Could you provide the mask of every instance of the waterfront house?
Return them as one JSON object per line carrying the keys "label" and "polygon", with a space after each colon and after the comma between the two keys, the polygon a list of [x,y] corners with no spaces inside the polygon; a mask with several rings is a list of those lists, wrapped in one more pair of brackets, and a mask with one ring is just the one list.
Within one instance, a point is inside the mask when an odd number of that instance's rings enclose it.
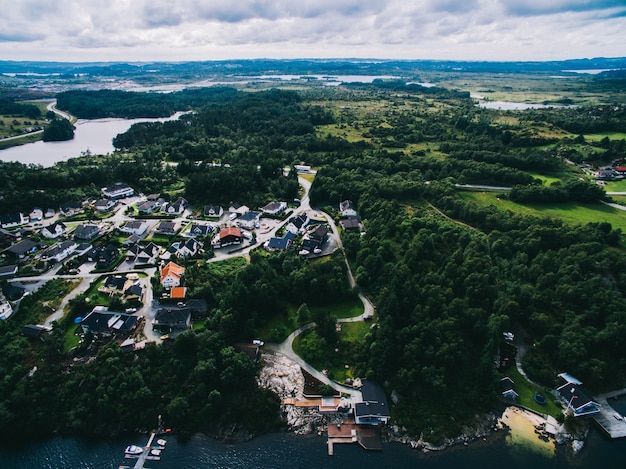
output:
{"label": "waterfront house", "polygon": [[390,410],[387,401],[386,395],[383,388],[376,383],[370,380],[364,379],[362,382],[362,386],[361,390],[363,401],[356,404],[354,409],[355,415],[355,424],[375,425],[386,424],[391,417]]}
{"label": "waterfront house", "polygon": [[515,389],[513,380],[509,377],[505,377],[500,380],[501,396],[506,399],[516,400],[519,396]]}
{"label": "waterfront house", "polygon": [[55,239],[63,235],[67,232],[67,228],[65,224],[61,222],[57,222],[50,225],[43,227],[41,231],[41,235],[45,238],[50,239]]}
{"label": "waterfront house", "polygon": [[134,189],[127,184],[122,182],[118,182],[113,185],[101,188],[101,192],[104,197],[115,200],[131,196],[134,194]]}
{"label": "waterfront house", "polygon": [[572,412],[572,414],[576,417],[595,414],[600,412],[600,404],[592,400],[588,393],[583,387],[581,381],[566,373],[562,373],[557,375],[566,382],[557,389],[563,401],[566,405],[566,409]]}

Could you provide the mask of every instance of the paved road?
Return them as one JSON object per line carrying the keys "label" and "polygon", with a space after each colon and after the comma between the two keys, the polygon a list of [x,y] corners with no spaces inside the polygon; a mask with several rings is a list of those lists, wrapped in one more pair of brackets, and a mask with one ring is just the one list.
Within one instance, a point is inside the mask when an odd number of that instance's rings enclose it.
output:
{"label": "paved road", "polygon": [[[52,101],[47,107],[47,109],[52,111],[63,118],[67,119],[71,122],[74,117],[69,114],[61,111],[56,108],[56,100]],[[0,139],[0,142],[2,142],[20,139],[29,136],[41,134],[43,133],[43,130],[38,130],[36,131],[9,137],[7,137]]]}

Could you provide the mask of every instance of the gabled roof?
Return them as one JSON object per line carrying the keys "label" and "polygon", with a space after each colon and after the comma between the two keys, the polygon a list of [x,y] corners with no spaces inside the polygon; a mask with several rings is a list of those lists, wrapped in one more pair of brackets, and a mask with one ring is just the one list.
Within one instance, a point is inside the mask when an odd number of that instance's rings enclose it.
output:
{"label": "gabled roof", "polygon": [[308,216],[304,214],[295,217],[291,219],[291,223],[298,229],[302,228],[303,226],[307,224],[308,220]]}
{"label": "gabled roof", "polygon": [[29,239],[25,239],[8,248],[7,251],[15,255],[22,255],[33,250],[37,247],[37,243]]}
{"label": "gabled roof", "polygon": [[170,291],[170,298],[175,299],[183,299],[186,297],[186,293],[187,289],[186,287],[173,287]]}
{"label": "gabled roof", "polygon": [[214,206],[208,205],[204,207],[204,215],[207,216],[219,216],[224,213],[223,212],[223,208],[220,206],[212,205]]}
{"label": "gabled roof", "polygon": [[268,242],[268,248],[270,249],[283,250],[288,249],[292,241],[290,238],[284,237],[280,238],[272,237]]}
{"label": "gabled roof", "polygon": [[176,278],[180,278],[185,272],[185,268],[178,265],[171,261],[163,267],[161,271],[161,282],[169,275],[170,275]]}
{"label": "gabled roof", "polygon": [[76,227],[74,232],[74,236],[79,239],[89,239],[95,236],[100,232],[98,226],[90,224],[84,224]]}
{"label": "gabled roof", "polygon": [[258,219],[259,217],[259,213],[257,212],[249,211],[241,215],[238,219],[238,221],[253,221]]}
{"label": "gabled roof", "polygon": [[242,234],[240,229],[235,227],[225,227],[227,228],[222,228],[219,233],[219,235],[220,239],[224,239],[226,237],[231,236],[238,237],[242,237]]}
{"label": "gabled roof", "polygon": [[322,240],[327,236],[328,232],[328,226],[325,224],[321,224],[323,225],[320,225],[312,231],[309,235],[312,239],[317,239]]}
{"label": "gabled roof", "polygon": [[177,326],[186,325],[191,316],[191,310],[185,307],[179,308],[175,307],[169,308],[160,308],[155,315],[154,323],[158,326]]}

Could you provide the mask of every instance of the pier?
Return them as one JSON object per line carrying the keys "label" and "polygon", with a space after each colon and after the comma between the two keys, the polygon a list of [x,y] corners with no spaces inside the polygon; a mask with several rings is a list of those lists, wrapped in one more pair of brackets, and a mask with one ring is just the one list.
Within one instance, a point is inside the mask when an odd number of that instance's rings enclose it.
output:
{"label": "pier", "polygon": [[596,401],[601,405],[600,412],[592,416],[594,420],[605,432],[611,439],[626,438],[626,418],[618,413],[615,409],[612,408],[607,399],[619,397],[626,394],[626,388],[615,392],[605,394],[597,397]]}
{"label": "pier", "polygon": [[144,469],[144,465],[148,455],[150,454],[151,447],[156,434],[157,433],[153,432],[150,437],[147,443],[143,448],[143,451],[137,460],[132,469]]}

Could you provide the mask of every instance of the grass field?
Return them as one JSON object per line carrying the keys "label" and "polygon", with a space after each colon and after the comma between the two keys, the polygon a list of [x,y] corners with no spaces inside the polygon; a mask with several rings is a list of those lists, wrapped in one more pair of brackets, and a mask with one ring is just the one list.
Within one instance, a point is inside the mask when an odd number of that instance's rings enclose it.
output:
{"label": "grass field", "polygon": [[622,211],[606,205],[600,204],[578,204],[574,203],[552,204],[535,204],[521,205],[499,197],[497,193],[477,192],[460,192],[459,194],[464,200],[473,202],[482,205],[493,205],[502,210],[509,210],[515,213],[560,219],[566,223],[572,225],[584,225],[591,222],[609,222],[614,229],[619,228],[626,232],[626,211]]}
{"label": "grass field", "polygon": [[[551,394],[529,382],[520,374],[516,368],[512,366],[501,376],[507,376],[513,380],[516,392],[520,395],[516,402],[523,406],[544,414],[547,414],[556,418],[562,415],[562,408]],[[547,401],[545,405],[538,404],[534,399],[534,395],[538,392],[545,396]]]}

